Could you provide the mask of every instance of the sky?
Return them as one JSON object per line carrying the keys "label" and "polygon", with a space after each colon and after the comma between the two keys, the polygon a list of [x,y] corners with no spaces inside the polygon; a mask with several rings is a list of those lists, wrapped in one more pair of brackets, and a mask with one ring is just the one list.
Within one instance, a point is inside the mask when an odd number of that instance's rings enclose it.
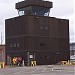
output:
{"label": "sky", "polygon": [[[65,19],[69,19],[69,30],[70,38],[70,42],[75,42],[75,38],[74,40],[75,36],[75,32],[74,29],[75,31],[74,20],[74,0],[46,0],[49,1],[53,2],[53,8],[51,8],[50,15],[50,17],[53,17]],[[15,3],[22,1],[24,0],[0,0],[0,45],[1,43],[1,36],[2,38],[2,43],[5,44],[5,19],[7,19],[18,16],[18,13],[16,9],[15,8]],[[1,34],[2,32],[2,36]]]}

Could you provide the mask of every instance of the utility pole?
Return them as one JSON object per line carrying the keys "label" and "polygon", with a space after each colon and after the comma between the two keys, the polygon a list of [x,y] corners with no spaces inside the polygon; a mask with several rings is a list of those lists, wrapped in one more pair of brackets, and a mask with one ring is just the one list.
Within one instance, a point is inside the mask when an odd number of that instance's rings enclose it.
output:
{"label": "utility pole", "polygon": [[1,34],[1,46],[2,44],[2,32]]}

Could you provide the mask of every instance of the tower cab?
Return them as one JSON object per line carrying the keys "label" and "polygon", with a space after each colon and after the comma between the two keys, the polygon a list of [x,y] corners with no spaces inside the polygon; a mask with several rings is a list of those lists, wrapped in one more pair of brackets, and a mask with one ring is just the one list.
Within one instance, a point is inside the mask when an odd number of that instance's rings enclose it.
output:
{"label": "tower cab", "polygon": [[41,0],[27,0],[17,3],[16,4],[16,8],[18,11],[19,16],[26,15],[31,15],[44,16],[49,16],[50,10],[51,7],[52,9],[52,2]]}

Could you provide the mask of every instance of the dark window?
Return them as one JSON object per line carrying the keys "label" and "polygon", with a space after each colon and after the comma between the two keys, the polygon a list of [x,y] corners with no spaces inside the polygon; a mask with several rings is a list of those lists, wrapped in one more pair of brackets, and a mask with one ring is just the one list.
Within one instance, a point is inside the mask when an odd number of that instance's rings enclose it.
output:
{"label": "dark window", "polygon": [[45,26],[45,30],[48,30],[48,26]]}
{"label": "dark window", "polygon": [[16,43],[14,43],[14,47],[16,47]]}
{"label": "dark window", "polygon": [[17,47],[19,47],[19,44],[17,44]]}
{"label": "dark window", "polygon": [[49,10],[51,9],[43,7],[33,6],[29,6],[24,8],[19,9],[19,14],[20,16],[25,15],[32,15],[30,14],[34,15],[45,16],[49,16],[49,12],[51,12]]}
{"label": "dark window", "polygon": [[43,28],[43,26],[40,26],[41,31]]}
{"label": "dark window", "polygon": [[45,47],[47,47],[47,43],[40,43],[40,46]]}
{"label": "dark window", "polygon": [[32,6],[32,12],[34,15],[45,16],[49,16],[49,8],[42,7]]}
{"label": "dark window", "polygon": [[11,47],[13,47],[12,43],[10,46]]}
{"label": "dark window", "polygon": [[45,43],[45,46],[47,46],[47,43]]}
{"label": "dark window", "polygon": [[17,43],[18,44],[14,43],[9,46],[11,47],[18,47],[21,46]]}
{"label": "dark window", "polygon": [[50,57],[47,55],[44,57],[47,59]]}
{"label": "dark window", "polygon": [[40,46],[44,46],[44,43],[40,43]]}

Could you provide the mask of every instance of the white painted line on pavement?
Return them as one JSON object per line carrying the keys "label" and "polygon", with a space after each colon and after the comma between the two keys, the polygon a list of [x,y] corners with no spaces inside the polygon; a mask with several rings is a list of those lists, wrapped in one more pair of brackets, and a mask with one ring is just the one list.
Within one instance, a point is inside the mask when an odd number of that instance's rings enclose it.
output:
{"label": "white painted line on pavement", "polygon": [[[16,72],[13,74],[18,74],[22,72],[25,72],[25,70],[23,70],[21,71]],[[35,72],[41,69],[35,69],[37,70],[29,71],[29,72],[33,73],[31,72]]]}
{"label": "white painted line on pavement", "polygon": [[35,72],[41,69],[37,69],[33,71],[30,72]]}
{"label": "white painted line on pavement", "polygon": [[51,70],[54,71],[54,69]]}
{"label": "white painted line on pavement", "polygon": [[14,74],[18,74],[25,71],[24,69],[23,71],[19,71],[14,73]]}
{"label": "white painted line on pavement", "polygon": [[44,69],[42,72],[46,71],[48,69]]}

